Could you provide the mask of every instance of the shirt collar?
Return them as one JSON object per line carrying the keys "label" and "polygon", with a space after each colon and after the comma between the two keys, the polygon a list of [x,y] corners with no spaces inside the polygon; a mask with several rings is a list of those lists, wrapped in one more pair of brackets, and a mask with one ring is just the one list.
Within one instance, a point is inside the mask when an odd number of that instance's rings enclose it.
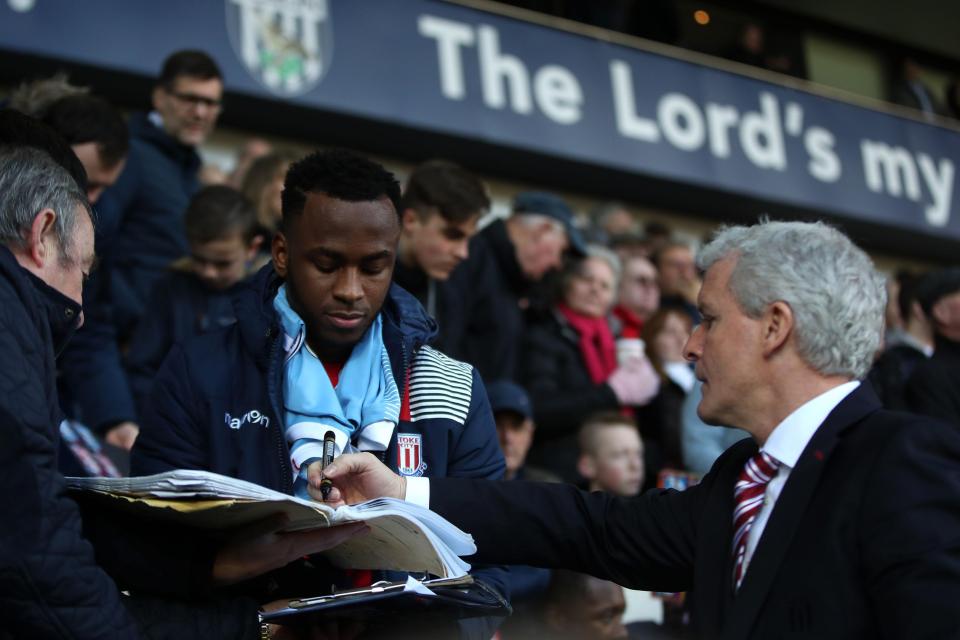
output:
{"label": "shirt collar", "polygon": [[794,469],[801,454],[819,427],[838,404],[860,385],[860,381],[851,381],[833,388],[819,395],[802,405],[785,418],[772,432],[761,449],[785,466]]}

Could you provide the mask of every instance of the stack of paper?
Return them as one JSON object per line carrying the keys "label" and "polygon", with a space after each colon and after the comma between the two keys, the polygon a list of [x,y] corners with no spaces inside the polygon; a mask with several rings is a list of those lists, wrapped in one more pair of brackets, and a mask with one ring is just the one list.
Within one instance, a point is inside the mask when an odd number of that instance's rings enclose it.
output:
{"label": "stack of paper", "polygon": [[407,502],[386,498],[334,509],[322,504],[294,497],[242,480],[198,470],[176,470],[151,476],[128,478],[67,478],[69,488],[101,497],[108,506],[136,511],[145,517],[176,521],[188,526],[223,531],[249,524],[278,513],[284,513],[289,520],[286,531],[303,531],[363,520],[372,529],[369,533],[356,536],[324,554],[336,565],[345,568],[394,570],[429,573],[444,578],[462,577],[471,567],[458,556],[476,553],[472,537],[431,511]]}

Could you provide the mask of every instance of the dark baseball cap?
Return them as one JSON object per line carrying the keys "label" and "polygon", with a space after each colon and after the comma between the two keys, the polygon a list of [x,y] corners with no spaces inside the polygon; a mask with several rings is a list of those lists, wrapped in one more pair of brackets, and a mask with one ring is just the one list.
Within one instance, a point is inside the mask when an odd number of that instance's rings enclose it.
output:
{"label": "dark baseball cap", "polygon": [[487,392],[492,411],[496,413],[502,411],[512,411],[527,419],[532,418],[532,406],[528,395],[522,387],[508,380],[498,380],[487,385]]}
{"label": "dark baseball cap", "polygon": [[514,214],[538,214],[550,217],[562,223],[565,229],[568,238],[570,250],[581,257],[586,254],[586,245],[579,230],[574,224],[574,216],[572,211],[565,201],[555,194],[546,192],[531,192],[519,193],[514,199],[513,210]]}
{"label": "dark baseball cap", "polygon": [[953,267],[932,272],[922,276],[916,287],[916,298],[927,315],[931,313],[932,308],[941,298],[960,291],[960,267]]}

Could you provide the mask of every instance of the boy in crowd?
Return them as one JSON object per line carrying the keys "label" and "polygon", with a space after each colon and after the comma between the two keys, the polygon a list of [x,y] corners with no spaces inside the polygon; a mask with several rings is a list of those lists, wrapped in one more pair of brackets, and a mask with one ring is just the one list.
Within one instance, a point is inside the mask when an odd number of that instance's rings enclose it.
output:
{"label": "boy in crowd", "polygon": [[400,201],[402,227],[394,276],[394,281],[415,296],[439,325],[439,335],[433,344],[446,353],[452,353],[451,346],[458,345],[461,340],[470,314],[467,308],[466,290],[449,284],[450,273],[468,257],[470,240],[476,233],[479,219],[491,205],[484,186],[478,178],[453,163],[434,159],[418,166],[409,178]]}
{"label": "boy in crowd", "polygon": [[617,413],[603,413],[591,417],[583,424],[578,435],[580,455],[578,461],[578,471],[587,481],[589,491],[605,491],[624,497],[634,496],[640,493],[644,476],[643,445],[636,423],[631,419]]}
{"label": "boy in crowd", "polygon": [[131,389],[141,416],[154,377],[172,345],[209,330],[225,327],[236,321],[231,299],[238,289],[238,284],[258,266],[254,261],[263,239],[258,233],[257,218],[252,204],[239,192],[227,186],[211,186],[203,189],[192,199],[184,217],[184,225],[190,248],[190,256],[176,263],[170,273],[155,285],[147,308],[151,311],[142,318],[131,339],[126,363]]}

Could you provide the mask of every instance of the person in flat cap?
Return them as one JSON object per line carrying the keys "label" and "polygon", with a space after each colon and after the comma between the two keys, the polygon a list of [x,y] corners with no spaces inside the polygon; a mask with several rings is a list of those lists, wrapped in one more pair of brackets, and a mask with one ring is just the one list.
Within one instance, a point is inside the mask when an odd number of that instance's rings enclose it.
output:
{"label": "person in flat cap", "polygon": [[907,384],[906,397],[910,409],[915,412],[944,419],[960,426],[960,267],[953,267],[934,272],[924,277],[918,285],[917,298],[933,328],[935,336],[934,354],[931,358],[917,366]]}
{"label": "person in flat cap", "polygon": [[508,380],[497,380],[487,385],[487,393],[495,420],[498,437],[506,463],[505,480],[526,480],[556,482],[560,479],[546,470],[526,465],[526,458],[533,441],[536,427],[533,418],[533,407],[527,392],[519,385]]}
{"label": "person in flat cap", "polygon": [[574,223],[574,214],[566,202],[556,194],[544,192],[522,192],[514,199],[512,215],[505,219],[498,219],[485,227],[471,242],[468,259],[453,272],[451,279],[454,288],[471,292],[465,305],[468,323],[458,346],[447,345],[447,351],[477,367],[485,380],[503,379],[516,380],[518,375],[517,358],[526,322],[525,314],[536,287],[550,273],[560,268],[566,251],[579,256],[584,255],[585,244],[579,230]]}

